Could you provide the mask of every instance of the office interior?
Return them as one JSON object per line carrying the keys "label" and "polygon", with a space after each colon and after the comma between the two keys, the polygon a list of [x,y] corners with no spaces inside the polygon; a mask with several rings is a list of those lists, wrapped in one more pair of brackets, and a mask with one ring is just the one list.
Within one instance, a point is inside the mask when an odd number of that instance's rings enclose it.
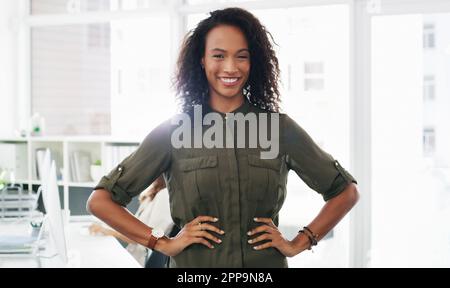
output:
{"label": "office interior", "polygon": [[[126,243],[112,236],[92,235],[88,225],[101,222],[86,211],[86,201],[100,178],[136,149],[150,131],[177,111],[172,82],[182,38],[213,10],[229,7],[242,7],[254,13],[273,36],[281,72],[282,109],[306,130],[319,146],[332,155],[357,179],[360,199],[357,205],[315,248],[288,259],[289,267],[450,267],[450,78],[450,1],[446,0],[241,0],[2,0],[0,4],[0,183],[0,239],[17,239],[17,233],[35,233],[33,224],[46,215],[38,212],[44,204],[42,197],[34,198],[42,185],[58,188],[49,201],[56,224],[64,227],[64,237],[39,260],[36,255],[42,248],[34,247],[32,253],[0,254],[0,267],[142,267],[126,249]],[[325,202],[292,171],[289,175],[287,199],[280,213],[280,229],[287,238],[293,238],[301,227],[314,218]],[[8,198],[23,193],[29,201],[25,208],[9,207]],[[44,183],[40,164],[45,162],[52,180]],[[137,198],[127,208],[134,214],[139,206]]]}

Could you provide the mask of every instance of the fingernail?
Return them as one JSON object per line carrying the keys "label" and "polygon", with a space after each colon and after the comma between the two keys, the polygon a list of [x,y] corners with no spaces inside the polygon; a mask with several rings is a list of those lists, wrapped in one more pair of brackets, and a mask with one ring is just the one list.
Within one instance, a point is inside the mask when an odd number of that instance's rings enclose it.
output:
{"label": "fingernail", "polygon": [[217,222],[218,220],[218,218],[214,218],[214,222]]}
{"label": "fingernail", "polygon": [[247,231],[247,235],[251,235],[252,234],[250,230],[248,233]]}
{"label": "fingernail", "polygon": [[258,218],[256,217],[252,219],[255,221],[258,221]]}
{"label": "fingernail", "polygon": [[222,240],[218,239],[218,243],[222,243]]}
{"label": "fingernail", "polygon": [[257,246],[253,247],[254,250],[258,250],[259,248],[259,246]]}
{"label": "fingernail", "polygon": [[248,243],[252,243],[252,240],[248,240]]}
{"label": "fingernail", "polygon": [[222,229],[220,232],[220,234],[224,234],[225,233]]}
{"label": "fingernail", "polygon": [[214,247],[212,244],[210,248],[213,249]]}

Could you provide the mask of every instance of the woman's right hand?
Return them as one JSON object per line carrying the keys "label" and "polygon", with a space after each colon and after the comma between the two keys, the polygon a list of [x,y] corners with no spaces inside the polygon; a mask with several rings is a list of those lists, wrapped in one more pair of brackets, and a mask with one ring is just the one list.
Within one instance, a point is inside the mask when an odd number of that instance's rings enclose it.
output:
{"label": "woman's right hand", "polygon": [[219,219],[208,216],[199,216],[187,224],[186,224],[176,236],[172,238],[163,237],[158,240],[154,249],[168,256],[176,256],[188,246],[196,243],[204,245],[211,249],[215,247],[207,240],[210,240],[220,244],[222,241],[208,231],[212,231],[222,236],[226,232],[206,222],[217,222]]}

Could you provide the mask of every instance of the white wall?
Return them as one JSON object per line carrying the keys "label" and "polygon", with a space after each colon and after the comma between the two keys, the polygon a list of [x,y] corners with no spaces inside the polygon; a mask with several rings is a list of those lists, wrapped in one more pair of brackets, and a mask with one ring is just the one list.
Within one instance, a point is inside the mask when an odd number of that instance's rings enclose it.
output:
{"label": "white wall", "polygon": [[15,130],[17,89],[16,91],[17,67],[17,53],[18,49],[17,45],[18,17],[18,6],[19,1],[11,1],[0,1],[0,136],[11,136]]}

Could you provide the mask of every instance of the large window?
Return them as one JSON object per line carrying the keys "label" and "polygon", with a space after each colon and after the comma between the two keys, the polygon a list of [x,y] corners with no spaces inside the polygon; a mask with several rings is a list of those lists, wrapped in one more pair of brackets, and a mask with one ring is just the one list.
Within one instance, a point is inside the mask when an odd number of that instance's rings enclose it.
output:
{"label": "large window", "polygon": [[[450,87],[447,80],[450,69],[450,55],[447,50],[450,45],[450,13],[422,14],[379,16],[372,17],[372,162],[372,238],[371,265],[377,267],[448,267],[450,263],[450,151]],[[428,23],[434,23],[433,28],[440,32],[431,39]],[[432,235],[432,244],[425,244],[421,231],[426,231],[424,235]],[[427,45],[423,45],[423,27],[427,36]]]}
{"label": "large window", "polygon": [[110,77],[111,73],[110,24],[90,24],[86,25],[78,25],[32,28],[31,71],[32,112],[41,114],[45,119],[45,128],[44,133],[48,135],[75,135],[110,134],[111,101],[110,97],[111,83]]}
{"label": "large window", "polygon": [[111,25],[112,29],[112,88],[111,127],[114,135],[145,135],[158,124],[167,119],[175,112],[174,95],[171,89],[171,77],[173,73],[173,68],[171,64],[170,35],[171,30],[170,19],[168,15],[163,15],[139,20],[131,20],[113,21]]}
{"label": "large window", "polygon": [[[148,9],[150,1],[108,1],[104,0],[88,1],[69,1],[31,0],[31,12],[47,19],[50,24],[31,26],[31,114],[37,113],[45,118],[45,135],[104,135],[143,137],[158,124],[167,119],[175,110],[173,93],[171,89],[171,76],[173,72],[171,49],[172,21],[167,10],[131,19],[105,16],[98,22],[87,21],[83,13],[110,10]],[[66,19],[54,20],[55,15],[69,13],[81,24],[65,24]]]}

